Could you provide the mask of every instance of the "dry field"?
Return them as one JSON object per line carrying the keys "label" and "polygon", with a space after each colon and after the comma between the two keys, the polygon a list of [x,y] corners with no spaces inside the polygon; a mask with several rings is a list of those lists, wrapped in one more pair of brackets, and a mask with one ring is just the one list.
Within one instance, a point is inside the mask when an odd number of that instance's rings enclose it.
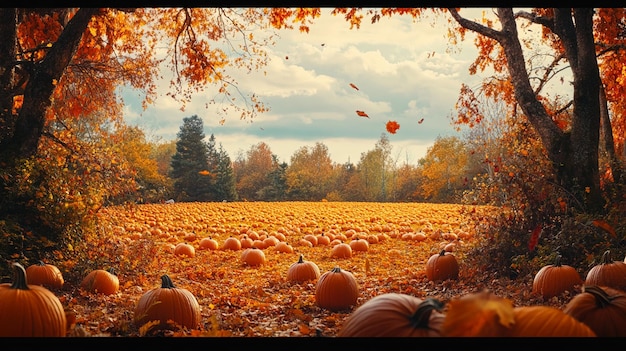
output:
{"label": "dry field", "polygon": [[[463,263],[465,251],[498,209],[444,204],[386,203],[287,202],[283,203],[239,202],[235,203],[192,203],[158,204],[106,208],[101,211],[96,237],[87,238],[90,258],[94,263],[93,269],[114,268],[120,282],[119,292],[109,295],[88,292],[78,287],[78,279],[87,272],[67,274],[65,287],[54,292],[76,319],[69,336],[225,336],[244,337],[271,336],[275,337],[336,336],[344,320],[354,309],[376,295],[392,292],[414,295],[420,298],[434,297],[445,303],[455,297],[489,287],[497,294],[523,304],[538,303],[528,295],[532,281],[528,281],[526,287],[509,288],[509,282],[495,281]],[[201,322],[199,328],[155,332],[134,324],[133,311],[142,294],[161,285],[160,276],[168,274],[177,287],[187,289],[196,297],[201,308]],[[298,260],[301,253],[305,260],[317,263],[322,274],[336,267],[352,272],[359,284],[359,297],[355,306],[345,310],[334,312],[318,307],[315,300],[315,281],[296,283],[287,280],[287,269]],[[426,278],[425,265],[429,257],[444,248],[451,251],[460,262],[459,279],[433,283]],[[259,266],[245,265],[241,259],[243,250],[224,249],[223,245],[229,237],[257,240],[252,245],[262,248],[267,261]],[[332,257],[331,251],[336,240],[348,243],[356,238],[369,241],[368,251],[354,251],[351,258]],[[190,243],[194,249],[193,257],[173,253],[179,243]],[[279,252],[277,242],[288,243],[294,252]],[[205,248],[206,238],[215,239],[219,245],[218,249]],[[323,242],[322,235],[334,243]]]}

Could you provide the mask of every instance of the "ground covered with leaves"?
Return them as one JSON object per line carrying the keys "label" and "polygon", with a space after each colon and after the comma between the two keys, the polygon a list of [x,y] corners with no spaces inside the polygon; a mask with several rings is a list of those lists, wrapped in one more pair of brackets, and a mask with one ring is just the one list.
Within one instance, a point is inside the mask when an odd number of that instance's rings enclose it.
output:
{"label": "ground covered with leaves", "polygon": [[[315,203],[179,203],[112,207],[101,210],[96,232],[85,238],[84,247],[73,248],[76,254],[51,263],[60,266],[65,278],[64,288],[52,290],[60,299],[73,322],[67,336],[104,336],[127,337],[148,336],[295,337],[336,336],[347,316],[360,305],[377,295],[394,292],[425,298],[434,297],[444,303],[464,295],[488,289],[497,295],[511,299],[516,306],[547,305],[562,308],[577,291],[547,300],[532,294],[532,276],[517,277],[513,280],[492,275],[466,263],[468,249],[500,210],[496,208],[441,204],[348,203],[323,202]],[[169,275],[176,286],[193,292],[201,308],[201,323],[197,329],[175,328],[157,331],[134,323],[134,308],[143,293],[160,286],[163,273]],[[316,282],[294,283],[287,280],[286,271],[298,259],[301,253],[306,260],[315,262],[323,273],[337,267],[351,272],[359,283],[360,295],[356,305],[344,311],[333,312],[317,307],[314,294]],[[273,245],[263,248],[267,262],[259,267],[251,267],[241,263],[242,250],[200,249],[201,238],[212,237],[221,244],[231,237],[281,237],[294,248],[294,253],[278,252]],[[447,246],[460,262],[459,279],[434,282],[427,280],[425,269],[427,259]],[[306,235],[327,235],[346,243],[357,237],[371,240],[368,252],[355,251],[351,258],[331,258],[332,245],[308,245],[303,241]],[[112,296],[88,292],[78,286],[90,269],[111,269],[119,276],[120,290]],[[195,246],[195,257],[174,255],[173,247],[182,241]]]}

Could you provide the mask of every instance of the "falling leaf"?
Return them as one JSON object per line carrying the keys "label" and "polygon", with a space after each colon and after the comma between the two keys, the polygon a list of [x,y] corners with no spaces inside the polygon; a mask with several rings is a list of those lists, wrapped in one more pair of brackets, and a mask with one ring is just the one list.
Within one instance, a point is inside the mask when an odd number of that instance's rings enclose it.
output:
{"label": "falling leaf", "polygon": [[358,91],[359,89],[355,84],[351,83],[348,84],[353,88]]}
{"label": "falling leaf", "polygon": [[357,115],[361,117],[365,117],[369,118],[369,117],[364,111],[356,110]]}
{"label": "falling leaf", "polygon": [[442,335],[453,337],[487,337],[496,336],[505,328],[510,328],[514,323],[514,309],[513,302],[506,298],[499,297],[488,291],[481,291],[483,292],[469,294],[450,301],[446,318],[441,328]]}
{"label": "falling leaf", "polygon": [[537,225],[533,230],[531,234],[531,236],[528,245],[529,250],[532,251],[534,250],[542,233],[542,227],[541,225]]}
{"label": "falling leaf", "polygon": [[602,229],[608,233],[614,238],[616,238],[616,233],[613,227],[608,223],[602,220],[593,220],[592,224],[597,227],[601,229]]}
{"label": "falling leaf", "polygon": [[206,176],[206,175],[210,175],[210,172],[207,170],[201,170],[203,171],[199,171],[198,174]]}
{"label": "falling leaf", "polygon": [[397,133],[396,132],[400,127],[400,125],[395,121],[391,121],[391,120],[386,123],[386,129],[389,133],[393,134]]}
{"label": "falling leaf", "polygon": [[419,124],[421,124],[424,120],[424,118],[423,118],[419,120],[418,123]]}
{"label": "falling leaf", "polygon": [[285,56],[285,59],[288,60],[288,56]]}
{"label": "falling leaf", "polygon": [[325,46],[325,43],[322,43],[321,46]]}

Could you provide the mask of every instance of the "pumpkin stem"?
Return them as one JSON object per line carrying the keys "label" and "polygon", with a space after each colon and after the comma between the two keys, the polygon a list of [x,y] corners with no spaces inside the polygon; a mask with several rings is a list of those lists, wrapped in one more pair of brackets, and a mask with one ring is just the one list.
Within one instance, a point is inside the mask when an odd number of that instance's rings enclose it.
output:
{"label": "pumpkin stem", "polygon": [[612,301],[617,297],[621,295],[610,296],[605,290],[600,287],[596,285],[586,285],[588,286],[583,286],[582,291],[584,293],[589,293],[594,296],[597,308],[604,308],[610,305]]}
{"label": "pumpkin stem", "polygon": [[562,266],[561,261],[562,257],[560,254],[556,256],[555,261],[553,266],[556,267],[560,267]]}
{"label": "pumpkin stem", "polygon": [[602,264],[608,264],[612,263],[612,261],[610,255],[610,250],[607,250],[603,253],[602,258]]}
{"label": "pumpkin stem", "polygon": [[334,267],[331,271],[334,273],[338,273],[342,271],[341,270],[339,266]]}
{"label": "pumpkin stem", "polygon": [[434,298],[428,298],[420,303],[416,311],[410,318],[410,323],[413,328],[420,329],[429,329],[429,321],[433,310],[441,311],[445,305],[442,302]]}
{"label": "pumpkin stem", "polygon": [[175,286],[173,283],[173,282],[170,277],[166,274],[162,275],[161,278],[162,284],[161,288],[175,288]]}
{"label": "pumpkin stem", "polygon": [[446,252],[445,248],[444,250],[443,248],[440,253],[440,256],[445,256]]}
{"label": "pumpkin stem", "polygon": [[299,259],[297,263],[304,263],[303,257],[303,253],[302,255],[301,253]]}
{"label": "pumpkin stem", "polygon": [[13,270],[13,281],[11,287],[13,289],[25,290],[29,290],[29,288],[27,284],[26,272],[24,267],[20,264],[16,262],[14,262],[13,264],[12,262]]}

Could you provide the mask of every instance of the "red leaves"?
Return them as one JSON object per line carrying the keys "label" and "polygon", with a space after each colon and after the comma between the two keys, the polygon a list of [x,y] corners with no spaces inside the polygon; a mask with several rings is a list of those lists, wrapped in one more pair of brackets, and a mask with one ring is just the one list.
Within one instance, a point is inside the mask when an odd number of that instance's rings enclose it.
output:
{"label": "red leaves", "polygon": [[361,117],[364,117],[369,118],[369,117],[364,111],[356,110],[357,115]]}
{"label": "red leaves", "polygon": [[529,251],[533,251],[538,243],[538,241],[542,233],[542,227],[541,225],[537,225],[533,230],[528,244]]}
{"label": "red leaves", "polygon": [[206,176],[206,175],[210,175],[210,172],[207,170],[201,170],[203,171],[199,171],[198,174]]}
{"label": "red leaves", "polygon": [[386,129],[389,133],[393,134],[397,133],[396,132],[400,127],[400,125],[395,121],[391,121],[391,120],[386,123]]}
{"label": "red leaves", "polygon": [[418,124],[419,124],[423,123],[424,119],[425,118],[421,118],[418,122]]}
{"label": "red leaves", "polygon": [[355,84],[351,83],[348,84],[353,88],[358,91],[359,89]]}
{"label": "red leaves", "polygon": [[608,223],[602,220],[593,220],[592,224],[597,227],[605,231],[611,235],[614,239],[617,236],[614,228]]}

